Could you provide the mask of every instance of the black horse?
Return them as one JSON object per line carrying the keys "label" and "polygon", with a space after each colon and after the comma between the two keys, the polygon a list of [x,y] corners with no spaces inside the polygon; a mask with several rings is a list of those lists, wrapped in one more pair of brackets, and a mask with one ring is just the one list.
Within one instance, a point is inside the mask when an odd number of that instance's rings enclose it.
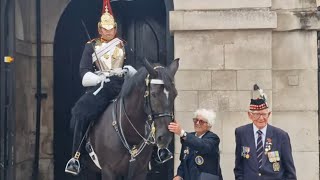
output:
{"label": "black horse", "polygon": [[167,149],[172,139],[172,134],[168,130],[168,125],[173,119],[173,109],[174,101],[177,95],[174,83],[174,77],[179,65],[179,59],[175,59],[168,67],[156,66],[154,67],[145,60],[145,67],[140,68],[137,73],[124,83],[119,96],[116,101],[107,108],[98,121],[93,127],[90,132],[88,140],[92,146],[97,156],[101,170],[102,180],[114,180],[120,177],[126,177],[131,180],[142,180],[146,179],[147,171],[154,145],[158,146],[158,156],[161,149]]}

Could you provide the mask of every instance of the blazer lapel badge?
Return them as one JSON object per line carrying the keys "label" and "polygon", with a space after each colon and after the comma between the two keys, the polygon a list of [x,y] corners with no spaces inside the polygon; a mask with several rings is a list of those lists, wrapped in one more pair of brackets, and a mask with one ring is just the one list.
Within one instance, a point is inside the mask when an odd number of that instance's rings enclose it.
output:
{"label": "blazer lapel badge", "polygon": [[202,165],[204,162],[204,160],[202,156],[198,155],[197,157],[196,155],[195,161],[197,165]]}

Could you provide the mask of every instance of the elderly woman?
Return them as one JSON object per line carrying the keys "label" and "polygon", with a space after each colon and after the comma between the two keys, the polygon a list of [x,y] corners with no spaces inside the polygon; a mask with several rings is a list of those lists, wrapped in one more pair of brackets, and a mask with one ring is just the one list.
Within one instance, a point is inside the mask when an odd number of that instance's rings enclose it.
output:
{"label": "elderly woman", "polygon": [[173,179],[174,180],[222,180],[222,177],[219,160],[220,159],[219,150],[219,146],[220,140],[218,136],[210,130],[214,124],[215,120],[215,114],[212,110],[200,109],[194,113],[193,123],[195,132],[185,132],[177,121],[170,123],[168,129],[180,137],[182,145],[180,156],[180,166],[178,167],[177,174]]}

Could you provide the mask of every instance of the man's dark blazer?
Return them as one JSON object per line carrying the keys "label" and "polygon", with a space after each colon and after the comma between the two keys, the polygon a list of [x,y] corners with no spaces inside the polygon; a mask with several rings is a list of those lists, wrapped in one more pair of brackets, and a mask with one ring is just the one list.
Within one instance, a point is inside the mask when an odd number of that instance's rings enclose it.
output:
{"label": "man's dark blazer", "polygon": [[[236,180],[296,180],[296,173],[292,155],[292,152],[289,135],[284,131],[271,125],[267,125],[266,140],[267,142],[268,137],[272,144],[270,152],[274,151],[278,151],[280,156],[280,162],[279,160],[280,167],[280,171],[274,171],[273,167],[273,163],[270,162],[267,155],[263,152],[262,166],[259,171],[257,158],[255,141],[253,129],[253,124],[251,123],[240,127],[235,130],[236,145],[235,158],[235,165],[234,172]],[[249,157],[248,159],[242,156],[243,147],[250,147]]]}
{"label": "man's dark blazer", "polygon": [[[220,140],[218,136],[214,133],[208,130],[201,138],[196,137],[194,132],[189,134],[188,132],[185,140],[181,139],[182,146],[180,155],[180,159],[181,163],[177,171],[177,175],[181,177],[185,180],[197,180],[199,176],[200,172],[204,172],[219,176],[221,180],[222,178],[219,159],[220,161],[219,146]],[[197,156],[201,156],[203,159],[203,164],[199,165],[196,164],[195,159]]]}

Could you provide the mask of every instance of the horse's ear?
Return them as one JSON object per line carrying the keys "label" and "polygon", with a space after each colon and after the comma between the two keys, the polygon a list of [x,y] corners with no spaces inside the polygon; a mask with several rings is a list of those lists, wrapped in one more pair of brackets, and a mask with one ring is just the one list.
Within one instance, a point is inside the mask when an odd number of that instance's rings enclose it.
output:
{"label": "horse's ear", "polygon": [[152,77],[156,77],[157,76],[157,72],[145,57],[143,60],[143,63],[145,67],[151,76]]}
{"label": "horse's ear", "polygon": [[179,62],[180,58],[177,58],[174,60],[173,61],[168,68],[169,68],[169,70],[172,75],[173,76],[174,76],[179,66]]}

